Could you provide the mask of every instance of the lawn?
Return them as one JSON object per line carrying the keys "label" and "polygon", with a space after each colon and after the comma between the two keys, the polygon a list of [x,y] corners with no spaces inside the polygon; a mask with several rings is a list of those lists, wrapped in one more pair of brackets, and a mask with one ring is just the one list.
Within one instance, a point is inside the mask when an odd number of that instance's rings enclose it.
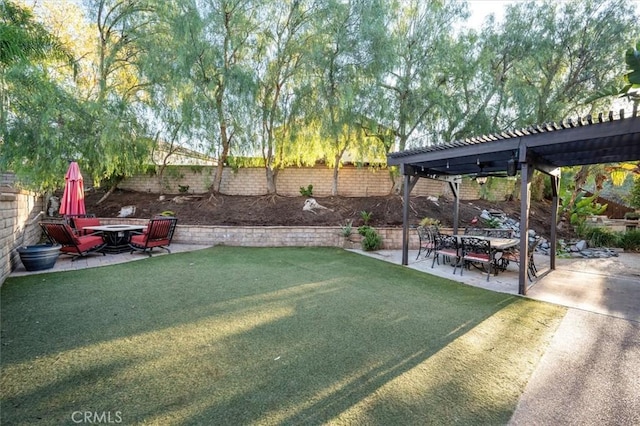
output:
{"label": "lawn", "polygon": [[219,247],[159,257],[101,268],[9,278],[1,288],[1,424],[72,424],[87,413],[92,418],[127,424],[369,424],[505,424],[509,419],[520,395],[565,312],[565,308],[459,284],[404,267],[333,248],[257,248]]}

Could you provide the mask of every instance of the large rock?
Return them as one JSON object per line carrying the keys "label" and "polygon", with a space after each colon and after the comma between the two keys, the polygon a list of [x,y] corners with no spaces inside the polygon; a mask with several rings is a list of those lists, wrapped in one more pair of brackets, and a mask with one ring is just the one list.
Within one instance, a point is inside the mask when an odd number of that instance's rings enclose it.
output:
{"label": "large rock", "polygon": [[326,207],[319,204],[315,199],[312,198],[306,199],[303,207],[303,211],[310,211],[314,213],[316,212],[313,210],[323,210],[321,209],[327,210],[331,210]]}
{"label": "large rock", "polygon": [[580,251],[582,251],[588,248],[588,245],[586,241],[585,240],[581,240],[576,243],[576,248]]}

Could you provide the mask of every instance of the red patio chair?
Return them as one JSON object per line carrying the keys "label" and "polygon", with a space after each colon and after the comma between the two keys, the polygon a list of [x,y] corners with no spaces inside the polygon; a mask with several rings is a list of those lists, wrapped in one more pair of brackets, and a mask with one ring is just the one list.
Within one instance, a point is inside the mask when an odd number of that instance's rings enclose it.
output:
{"label": "red patio chair", "polygon": [[76,217],[74,220],[74,227],[78,235],[87,235],[93,233],[91,230],[84,230],[83,227],[96,226],[100,226],[101,224],[100,220],[95,217],[91,217]]}
{"label": "red patio chair", "polygon": [[41,222],[40,225],[48,239],[53,244],[59,244],[63,247],[59,250],[63,253],[71,255],[73,261],[79,257],[83,257],[94,252],[98,252],[106,246],[101,235],[97,234],[83,235],[76,235],[73,230],[68,224],[60,222]]}
{"label": "red patio chair", "polygon": [[168,247],[171,243],[177,222],[176,218],[163,217],[161,218],[157,217],[150,220],[144,233],[133,235],[130,242],[131,252],[132,253],[137,250],[152,256],[151,251],[156,247],[164,249],[169,253],[172,253]]}

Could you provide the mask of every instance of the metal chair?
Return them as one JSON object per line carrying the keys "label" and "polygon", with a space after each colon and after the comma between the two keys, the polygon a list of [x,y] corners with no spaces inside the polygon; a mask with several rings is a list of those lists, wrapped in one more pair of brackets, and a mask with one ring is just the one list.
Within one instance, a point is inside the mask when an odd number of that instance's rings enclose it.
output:
{"label": "metal chair", "polygon": [[[534,257],[534,253],[541,241],[540,237],[529,241],[528,242],[528,261],[527,276],[529,281],[533,281],[533,277],[537,277],[537,268],[535,264]],[[520,251],[516,247],[515,249],[504,251],[501,261],[503,264],[502,268],[505,269],[509,262],[513,262],[519,265],[521,261],[520,255]]]}
{"label": "metal chair", "polygon": [[490,237],[499,238],[512,238],[513,236],[513,230],[509,229],[491,228],[487,229],[486,230],[486,236]]}
{"label": "metal chair", "polygon": [[487,235],[486,230],[485,228],[473,227],[466,227],[464,230],[464,235],[477,236],[485,236]]}
{"label": "metal chair", "polygon": [[461,239],[462,252],[461,259],[462,263],[461,272],[461,276],[463,273],[464,267],[469,264],[480,264],[487,267],[487,280],[488,282],[492,271],[497,272],[495,252],[491,248],[491,244],[490,240],[482,239],[471,236],[462,236]]}
{"label": "metal chair", "polygon": [[[71,255],[73,261],[79,257],[83,257],[94,252],[100,252],[106,245],[100,234],[76,235],[71,227],[67,223],[61,222],[41,222],[40,225],[49,241],[53,244],[59,244],[63,247],[59,250],[63,253]],[[103,257],[106,254],[102,253]]]}
{"label": "metal chair", "polygon": [[437,261],[439,265],[439,257],[443,256],[443,262],[447,259],[455,259],[453,274],[454,273],[460,261],[459,254],[458,240],[457,236],[442,234],[438,232],[434,236],[435,247],[433,252],[434,254],[432,264],[432,269]]}
{"label": "metal chair", "polygon": [[419,226],[416,228],[419,238],[419,250],[416,259],[417,260],[420,256],[422,252],[425,252],[425,258],[429,257],[433,251],[435,247],[435,241],[434,236],[437,232],[437,228],[430,226]]}
{"label": "metal chair", "polygon": [[177,222],[177,218],[161,217],[163,218],[157,217],[150,220],[144,233],[133,235],[129,244],[131,248],[131,253],[137,250],[152,256],[151,252],[155,247],[165,249],[169,253],[171,252],[168,247],[171,243]]}

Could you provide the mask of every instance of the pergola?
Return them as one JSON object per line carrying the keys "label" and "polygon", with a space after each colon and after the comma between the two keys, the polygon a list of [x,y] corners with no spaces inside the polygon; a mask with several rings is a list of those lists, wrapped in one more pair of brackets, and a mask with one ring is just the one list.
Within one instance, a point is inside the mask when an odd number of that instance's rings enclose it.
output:
{"label": "pergola", "polygon": [[[462,176],[483,176],[502,175],[515,176],[520,171],[521,183],[520,199],[521,203],[520,238],[519,294],[525,295],[527,291],[526,278],[528,251],[528,237],[531,181],[534,170],[539,170],[549,176],[553,193],[553,204],[551,213],[550,246],[556,247],[556,232],[560,167],[633,161],[640,161],[640,116],[635,108],[629,117],[625,117],[625,111],[621,110],[617,115],[612,112],[562,122],[531,126],[524,129],[457,141],[451,143],[391,153],[387,157],[388,166],[398,165],[404,178],[403,239],[402,265],[408,265],[409,227],[409,199],[411,191],[420,178],[427,178],[448,181],[455,199],[454,216],[454,234],[458,234],[459,190]],[[556,252],[550,250],[550,269],[555,270]]]}

